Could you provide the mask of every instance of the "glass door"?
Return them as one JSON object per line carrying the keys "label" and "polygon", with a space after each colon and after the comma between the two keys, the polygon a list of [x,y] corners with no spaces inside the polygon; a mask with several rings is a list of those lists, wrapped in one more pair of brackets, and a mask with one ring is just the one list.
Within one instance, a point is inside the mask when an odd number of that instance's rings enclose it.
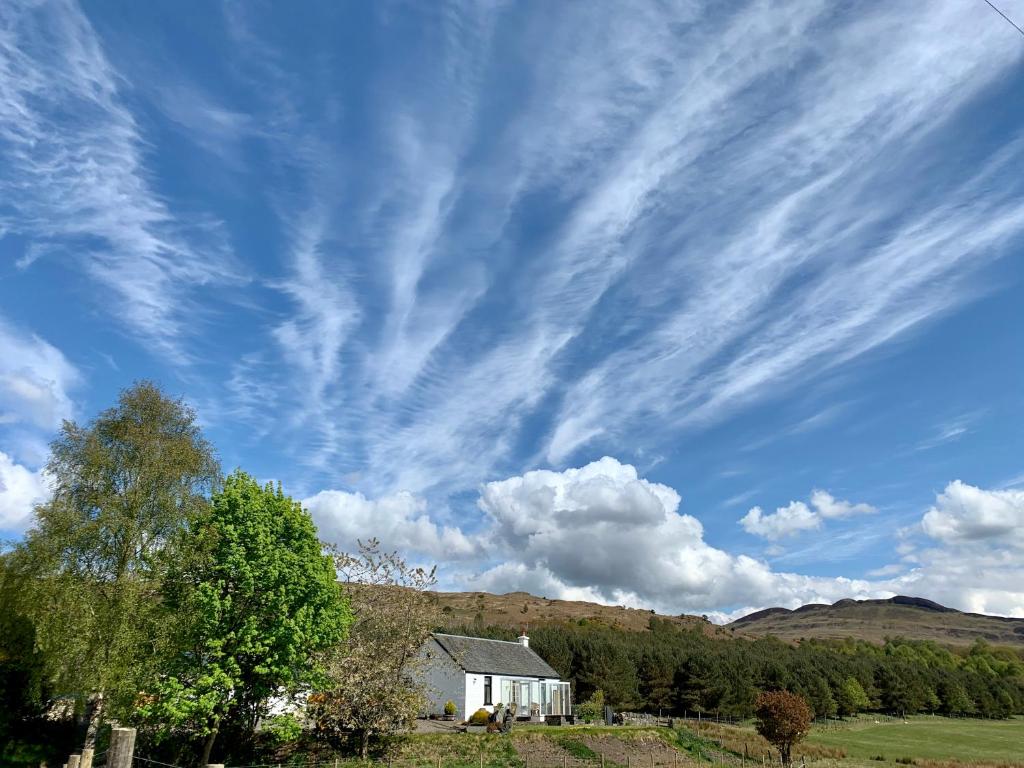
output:
{"label": "glass door", "polygon": [[527,681],[520,681],[518,684],[519,691],[518,705],[516,713],[517,717],[524,717],[529,716],[530,702],[530,683]]}

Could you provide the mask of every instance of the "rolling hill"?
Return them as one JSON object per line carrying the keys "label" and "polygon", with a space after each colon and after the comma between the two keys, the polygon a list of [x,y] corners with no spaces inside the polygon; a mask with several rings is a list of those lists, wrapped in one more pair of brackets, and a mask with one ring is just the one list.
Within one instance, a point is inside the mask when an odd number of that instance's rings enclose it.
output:
{"label": "rolling hill", "polygon": [[961,612],[922,598],[900,596],[883,600],[841,600],[833,604],[809,604],[793,610],[777,607],[754,612],[720,628],[701,617],[689,615],[666,616],[647,610],[579,601],[557,600],[519,592],[498,595],[484,592],[435,592],[435,596],[444,614],[444,624],[448,629],[477,624],[518,630],[523,627],[590,622],[630,631],[647,631],[652,615],[685,629],[696,629],[710,636],[755,638],[770,635],[793,642],[806,638],[843,639],[848,637],[881,643],[888,637],[928,640],[951,646],[966,646],[981,638],[994,645],[1024,647],[1024,620]]}
{"label": "rolling hill", "polygon": [[883,600],[841,600],[833,604],[809,604],[796,609],[770,608],[747,615],[726,626],[738,636],[753,637],[769,635],[792,641],[807,638],[843,639],[849,637],[881,643],[887,637],[899,636],[910,639],[932,640],[945,645],[969,645],[979,638],[995,645],[1024,647],[1024,620],[962,612],[922,598],[899,596]]}

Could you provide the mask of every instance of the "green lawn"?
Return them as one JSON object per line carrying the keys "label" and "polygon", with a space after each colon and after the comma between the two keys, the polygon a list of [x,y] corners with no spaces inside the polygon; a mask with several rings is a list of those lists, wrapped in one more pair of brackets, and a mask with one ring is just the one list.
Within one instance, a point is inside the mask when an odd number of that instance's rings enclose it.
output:
{"label": "green lawn", "polygon": [[863,721],[849,728],[834,730],[814,729],[808,738],[811,742],[843,748],[851,758],[870,759],[881,755],[890,762],[904,757],[986,762],[1024,762],[1024,719],[1020,718],[1006,721],[995,721],[930,717],[908,718],[908,723],[896,721],[877,724]]}

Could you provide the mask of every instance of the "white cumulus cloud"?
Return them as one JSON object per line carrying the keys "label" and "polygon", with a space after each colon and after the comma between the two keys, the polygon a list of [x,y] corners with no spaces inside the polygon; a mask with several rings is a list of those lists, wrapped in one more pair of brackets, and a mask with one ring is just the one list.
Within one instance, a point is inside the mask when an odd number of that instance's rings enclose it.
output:
{"label": "white cumulus cloud", "polygon": [[922,528],[929,537],[948,543],[965,543],[995,540],[1000,543],[1024,548],[1024,491],[1011,489],[1003,490],[984,490],[957,480],[950,483],[937,498],[935,505],[928,510],[922,520]]}
{"label": "white cumulus cloud", "polygon": [[693,516],[679,513],[680,495],[672,488],[640,478],[635,467],[607,457],[586,466],[558,472],[540,470],[482,486],[479,507],[491,517],[493,545],[506,560],[476,576],[470,583],[493,590],[532,589],[554,596],[655,607],[674,612],[744,605],[798,604],[817,600],[833,600],[848,596],[889,596],[891,591],[865,581],[774,572],[766,563],[745,555],[735,555],[705,543],[702,524]]}
{"label": "white cumulus cloud", "polygon": [[32,517],[33,506],[46,498],[48,490],[43,471],[33,471],[15,462],[9,455],[0,450],[0,532],[20,533],[26,529]]}
{"label": "white cumulus cloud", "polygon": [[475,553],[477,545],[457,528],[438,525],[429,516],[426,502],[421,498],[405,491],[375,499],[368,499],[362,494],[336,490],[326,490],[302,501],[303,506],[310,511],[324,539],[345,549],[353,549],[358,539],[378,538],[386,549],[417,553],[438,559],[453,560],[468,557]]}
{"label": "white cumulus cloud", "polygon": [[79,382],[79,374],[73,365],[69,363],[60,350],[37,336],[20,333],[0,319],[0,425],[20,424],[26,427],[53,430],[59,427],[62,420],[72,416],[73,408],[68,392]]}
{"label": "white cumulus cloud", "polygon": [[819,529],[822,524],[821,519],[816,513],[811,511],[804,502],[794,501],[784,507],[780,507],[773,513],[765,514],[759,506],[752,507],[745,516],[739,522],[747,532],[773,541],[808,530]]}
{"label": "white cumulus cloud", "polygon": [[826,491],[815,489],[811,495],[811,504],[818,515],[825,519],[844,518],[864,514],[872,514],[877,512],[877,508],[865,503],[853,504],[847,501],[838,500]]}
{"label": "white cumulus cloud", "polygon": [[1024,550],[1024,491],[1009,489],[984,489],[956,480],[948,484],[921,518],[918,532],[925,534],[927,540],[913,547],[913,528],[901,532],[904,540],[898,550],[906,553],[902,561],[913,565],[913,569],[892,581],[893,588],[905,594],[919,594],[962,610],[1022,617],[1024,613],[1024,565],[1021,555]]}
{"label": "white cumulus cloud", "polygon": [[876,513],[877,509],[869,504],[861,503],[854,504],[848,501],[835,499],[829,492],[817,489],[812,491],[809,505],[802,501],[792,501],[786,506],[777,508],[775,512],[766,514],[759,506],[752,507],[739,522],[746,532],[773,541],[796,535],[804,531],[821,529],[824,519],[846,518],[857,515]]}
{"label": "white cumulus cloud", "polygon": [[[439,564],[443,588],[482,589],[498,593],[523,590],[542,596],[653,608],[664,613],[705,613],[719,622],[768,606],[796,607],[811,602],[831,603],[842,598],[884,598],[899,594],[923,596],[962,610],[1024,617],[1024,567],[1020,563],[1021,491],[985,491],[956,481],[947,487],[913,530],[927,534],[936,546],[915,548],[914,558],[873,570],[866,579],[837,575],[815,576],[774,570],[767,562],[745,554],[716,548],[704,540],[704,527],[696,517],[680,512],[681,496],[674,488],[642,478],[636,468],[608,456],[584,466],[561,471],[537,470],[482,485],[477,505],[485,517],[478,529],[467,531],[439,523],[423,498],[404,491],[372,499],[355,492],[325,491],[305,500],[326,539],[350,547],[357,538],[379,537],[385,546],[432,559]],[[825,520],[877,512],[871,505],[840,500],[817,489],[807,502],[797,500],[769,515],[754,509],[744,520],[768,539],[796,529],[822,526]],[[910,529],[893,529],[893,538],[910,535]]]}

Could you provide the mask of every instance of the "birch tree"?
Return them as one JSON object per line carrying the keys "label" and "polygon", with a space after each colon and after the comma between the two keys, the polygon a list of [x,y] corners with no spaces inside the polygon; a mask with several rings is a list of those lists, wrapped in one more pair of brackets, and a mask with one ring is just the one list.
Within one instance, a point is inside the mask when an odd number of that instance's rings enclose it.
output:
{"label": "birch tree", "polygon": [[[102,701],[118,715],[129,712],[141,679],[167,650],[165,625],[160,619],[159,591],[183,532],[207,505],[207,495],[218,481],[219,467],[212,448],[202,435],[193,410],[180,400],[169,398],[152,382],[139,382],[121,393],[117,404],[86,425],[65,421],[54,443],[46,470],[53,491],[50,499],[36,508],[33,526],[8,557],[10,572],[20,581],[21,610],[31,618],[49,690]],[[89,731],[91,739],[102,712],[96,707]]]}

